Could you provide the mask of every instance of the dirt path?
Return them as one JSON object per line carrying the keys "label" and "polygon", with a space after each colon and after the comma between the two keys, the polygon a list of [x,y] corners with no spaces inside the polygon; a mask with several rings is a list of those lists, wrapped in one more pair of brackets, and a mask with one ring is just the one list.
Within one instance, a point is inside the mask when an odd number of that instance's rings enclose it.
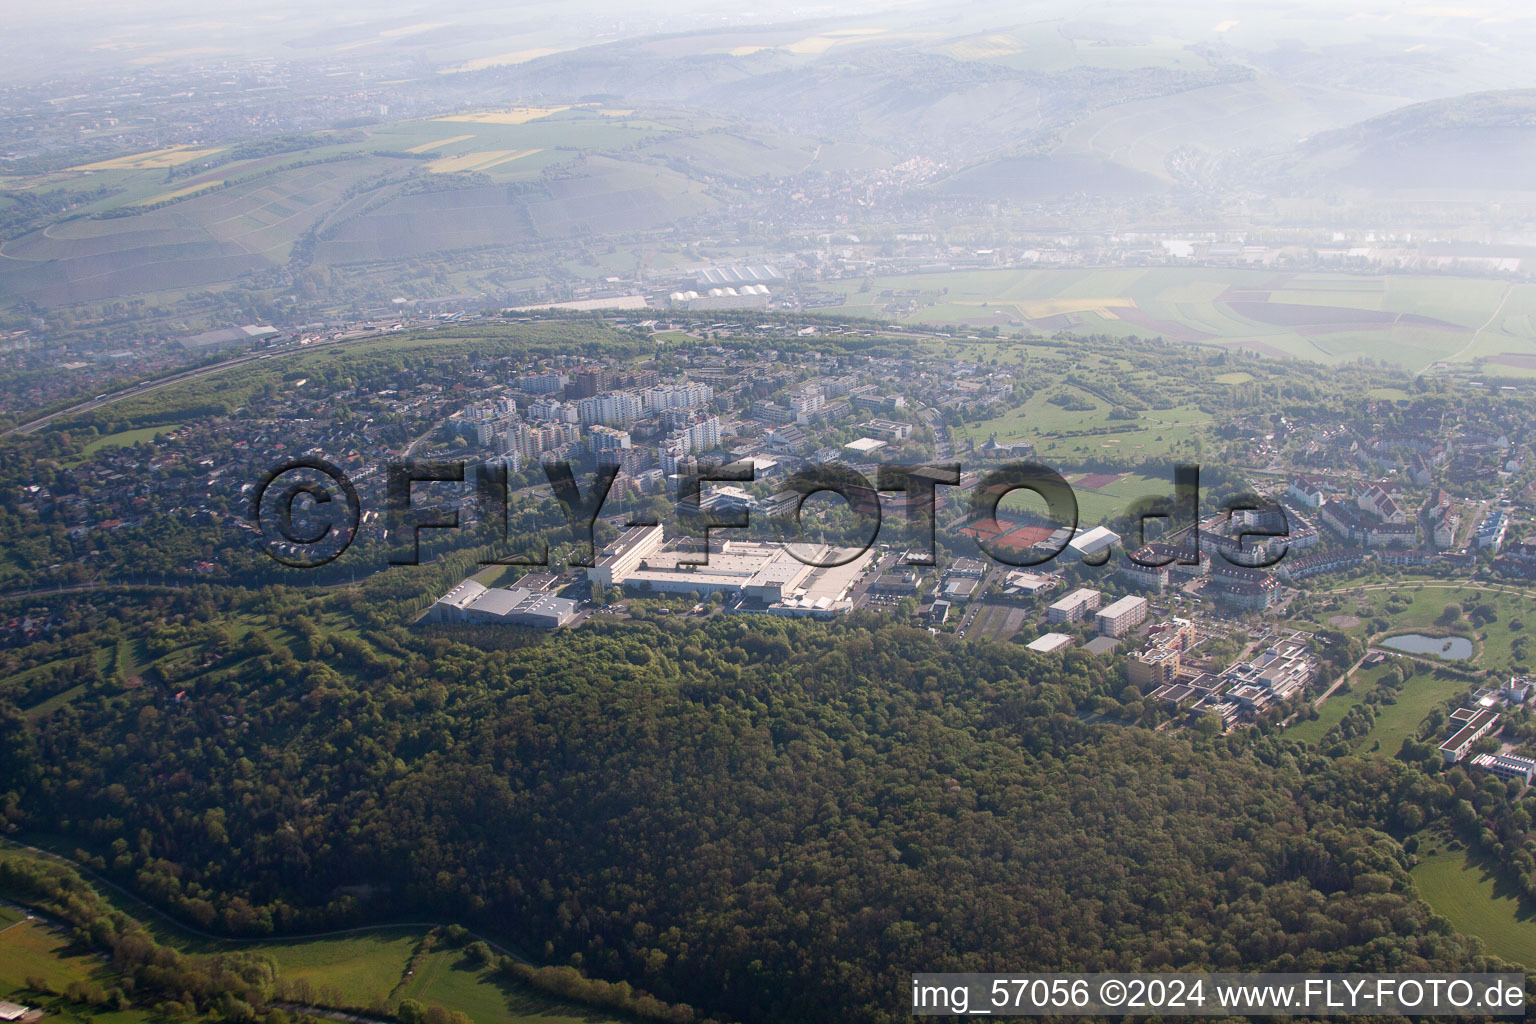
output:
{"label": "dirt path", "polygon": [[1515,288],[1515,284],[1510,284],[1506,289],[1499,304],[1490,315],[1486,322],[1475,330],[1467,344],[1451,356],[1440,359],[1434,360],[1419,371],[1420,374],[1425,373],[1438,362],[1450,363],[1457,360],[1472,348],[1476,343],[1481,333],[1489,329],[1499,316]]}

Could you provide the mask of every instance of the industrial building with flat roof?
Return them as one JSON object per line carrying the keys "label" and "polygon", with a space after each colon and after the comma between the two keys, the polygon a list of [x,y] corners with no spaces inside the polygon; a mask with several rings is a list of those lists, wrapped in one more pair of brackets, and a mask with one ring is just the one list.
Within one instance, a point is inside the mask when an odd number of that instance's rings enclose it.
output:
{"label": "industrial building with flat roof", "polygon": [[1021,570],[1007,573],[1005,580],[1005,594],[1032,597],[1044,593],[1055,587],[1060,580],[1057,576]]}
{"label": "industrial building with flat roof", "polygon": [[588,568],[588,579],[593,585],[611,586],[620,582],[638,567],[643,560],[660,549],[663,541],[663,530],[660,524],[630,527],[602,551],[594,566]]}
{"label": "industrial building with flat roof", "polygon": [[1119,535],[1104,526],[1098,526],[1090,529],[1079,531],[1066,546],[1081,557],[1092,557],[1102,553],[1120,540]]}
{"label": "industrial building with flat roof", "polygon": [[549,629],[558,628],[574,618],[577,608],[576,601],[525,588],[487,588],[473,580],[464,580],[438,599],[424,615],[421,621],[432,623],[471,623],[517,625]]}
{"label": "industrial building with flat roof", "polygon": [[1047,632],[1026,646],[1028,650],[1041,653],[1048,653],[1070,647],[1074,641],[1070,635],[1056,632]]}
{"label": "industrial building with flat roof", "polygon": [[852,609],[849,592],[874,555],[873,549],[860,552],[844,565],[820,567],[815,564],[831,561],[837,550],[827,545],[796,545],[712,539],[706,560],[700,553],[664,545],[661,526],[631,529],[605,549],[597,564],[588,569],[588,579],[595,585],[618,585],[631,592],[691,594],[703,597],[719,592],[742,598],[741,610],[760,610],[776,614],[827,616]]}

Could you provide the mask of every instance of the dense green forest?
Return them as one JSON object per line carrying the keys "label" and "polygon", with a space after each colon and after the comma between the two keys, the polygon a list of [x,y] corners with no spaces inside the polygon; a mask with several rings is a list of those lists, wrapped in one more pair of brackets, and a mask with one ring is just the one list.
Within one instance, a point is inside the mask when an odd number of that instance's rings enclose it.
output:
{"label": "dense green forest", "polygon": [[[240,935],[303,930],[415,912],[457,919],[596,976],[628,980],[659,998],[723,1020],[876,1020],[904,1019],[903,982],[910,970],[1205,968],[1328,970],[1474,969],[1489,962],[1414,896],[1399,835],[1457,810],[1454,790],[1405,763],[1330,759],[1250,729],[1215,739],[1085,721],[1089,710],[1134,697],[1110,663],[1085,654],[1041,660],[1013,645],[949,645],[924,632],[863,615],[832,626],[757,617],[719,619],[704,626],[596,625],[557,638],[513,641],[497,630],[321,632],[296,597],[270,603],[285,643],[249,642],[225,651],[177,700],[150,686],[106,700],[107,683],[31,727],[12,710],[0,726],[4,774],[15,790],[5,812],[24,828],[65,832],[101,857],[96,866],[188,921]],[[179,628],[207,633],[214,609],[187,604]]]}

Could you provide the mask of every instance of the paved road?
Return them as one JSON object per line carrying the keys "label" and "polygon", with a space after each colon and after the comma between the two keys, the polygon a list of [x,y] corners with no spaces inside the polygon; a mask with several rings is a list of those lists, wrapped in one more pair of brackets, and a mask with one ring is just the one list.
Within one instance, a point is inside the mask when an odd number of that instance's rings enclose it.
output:
{"label": "paved road", "polygon": [[1337,678],[1325,691],[1312,701],[1313,707],[1319,707],[1342,685],[1355,674],[1367,658],[1376,653],[1368,649],[1366,653]]}
{"label": "paved road", "polygon": [[258,353],[246,354],[206,366],[180,371],[117,391],[56,411],[5,431],[1,436],[7,436],[14,433],[31,434],[59,418],[93,410],[125,399],[142,395],[176,384],[201,378],[237,367],[265,360],[303,354],[321,348],[380,337],[396,332],[372,331],[335,339]]}
{"label": "paved road", "polygon": [[1394,583],[1365,584],[1349,587],[1316,592],[1320,594],[1340,594],[1387,590],[1411,590],[1421,586],[1430,589],[1470,589],[1491,593],[1502,593],[1519,596],[1536,596],[1536,588],[1527,588],[1509,584],[1491,584],[1479,582],[1471,577],[1464,580],[1439,582],[1431,581],[1417,581]]}
{"label": "paved road", "polygon": [[3,437],[14,433],[31,434],[59,418],[93,410],[125,399],[149,393],[176,384],[195,379],[270,357],[276,353],[266,353],[258,355],[244,356],[192,370],[178,372],[169,376],[107,394],[104,398],[95,398],[49,414],[5,431]]}

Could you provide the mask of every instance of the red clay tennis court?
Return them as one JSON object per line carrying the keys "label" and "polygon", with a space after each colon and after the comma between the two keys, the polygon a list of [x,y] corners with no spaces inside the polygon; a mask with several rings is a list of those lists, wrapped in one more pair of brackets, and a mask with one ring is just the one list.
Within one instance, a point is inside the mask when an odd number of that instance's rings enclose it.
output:
{"label": "red clay tennis court", "polygon": [[1028,525],[1020,525],[1004,520],[980,520],[968,526],[960,531],[979,540],[984,540],[994,546],[1023,550],[1050,538],[1054,531],[1051,527]]}
{"label": "red clay tennis court", "polygon": [[1082,488],[1086,490],[1098,490],[1118,482],[1128,474],[1122,473],[1093,473],[1085,475],[1075,482],[1073,486]]}

